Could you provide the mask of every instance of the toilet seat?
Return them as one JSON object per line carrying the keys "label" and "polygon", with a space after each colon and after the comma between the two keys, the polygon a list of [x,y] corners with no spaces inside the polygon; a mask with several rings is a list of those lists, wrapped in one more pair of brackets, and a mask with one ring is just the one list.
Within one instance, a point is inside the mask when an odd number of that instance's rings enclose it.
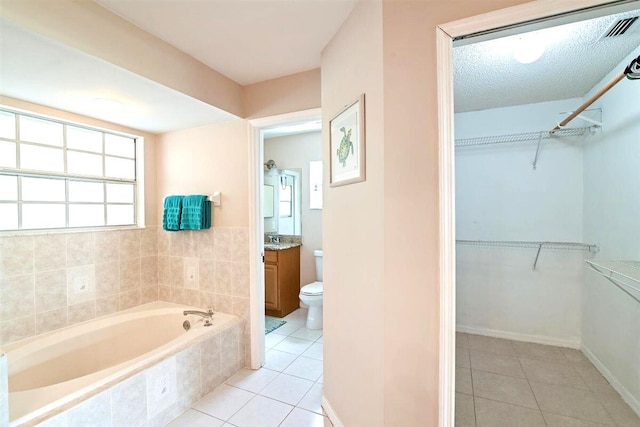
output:
{"label": "toilet seat", "polygon": [[316,282],[311,283],[301,288],[301,294],[303,295],[314,296],[322,295],[323,293],[323,282],[316,281]]}

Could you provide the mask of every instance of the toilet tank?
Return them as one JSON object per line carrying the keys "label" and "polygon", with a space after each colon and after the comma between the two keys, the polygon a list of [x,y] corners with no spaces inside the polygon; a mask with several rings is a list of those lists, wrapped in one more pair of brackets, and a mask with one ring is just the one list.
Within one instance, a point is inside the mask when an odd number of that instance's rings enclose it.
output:
{"label": "toilet tank", "polygon": [[323,280],[323,254],[322,250],[314,250],[315,263],[316,267],[316,280],[322,282]]}

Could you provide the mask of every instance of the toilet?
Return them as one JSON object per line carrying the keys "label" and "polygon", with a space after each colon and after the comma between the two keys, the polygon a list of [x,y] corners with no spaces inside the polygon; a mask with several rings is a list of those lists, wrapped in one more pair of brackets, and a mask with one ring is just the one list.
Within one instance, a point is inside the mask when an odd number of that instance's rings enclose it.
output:
{"label": "toilet", "polygon": [[323,254],[322,250],[314,250],[315,263],[316,267],[316,277],[317,281],[306,285],[302,287],[299,296],[300,301],[309,307],[307,316],[306,325],[307,329],[322,329],[323,325],[323,287],[322,260]]}

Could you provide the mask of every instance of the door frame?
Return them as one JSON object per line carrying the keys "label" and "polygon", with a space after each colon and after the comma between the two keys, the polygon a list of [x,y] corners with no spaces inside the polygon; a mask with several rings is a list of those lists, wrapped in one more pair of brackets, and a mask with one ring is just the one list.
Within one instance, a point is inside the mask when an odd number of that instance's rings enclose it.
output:
{"label": "door frame", "polygon": [[248,132],[249,148],[249,249],[250,289],[250,369],[259,369],[264,363],[265,359],[264,316],[265,297],[264,292],[264,263],[263,259],[264,247],[264,230],[262,194],[264,159],[264,130],[270,128],[303,121],[321,119],[321,108],[317,108],[295,112],[249,120]]}
{"label": "door frame", "polygon": [[567,14],[616,5],[633,4],[638,7],[639,0],[539,0],[443,24],[436,27],[438,124],[439,168],[439,224],[440,240],[439,244],[440,316],[439,360],[439,427],[453,426],[455,417],[455,331],[456,327],[455,246],[455,178],[454,135],[453,58],[453,40],[460,37],[500,29],[516,27],[522,24]]}

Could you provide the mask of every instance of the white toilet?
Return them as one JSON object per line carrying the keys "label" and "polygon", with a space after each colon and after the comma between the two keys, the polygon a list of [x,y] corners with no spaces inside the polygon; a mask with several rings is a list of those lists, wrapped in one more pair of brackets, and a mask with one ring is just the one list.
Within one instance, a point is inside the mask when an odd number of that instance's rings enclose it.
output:
{"label": "white toilet", "polygon": [[316,277],[317,281],[303,286],[299,295],[300,300],[309,307],[307,316],[306,327],[309,329],[323,329],[323,287],[322,260],[323,254],[322,250],[315,250],[314,252],[316,268]]}

